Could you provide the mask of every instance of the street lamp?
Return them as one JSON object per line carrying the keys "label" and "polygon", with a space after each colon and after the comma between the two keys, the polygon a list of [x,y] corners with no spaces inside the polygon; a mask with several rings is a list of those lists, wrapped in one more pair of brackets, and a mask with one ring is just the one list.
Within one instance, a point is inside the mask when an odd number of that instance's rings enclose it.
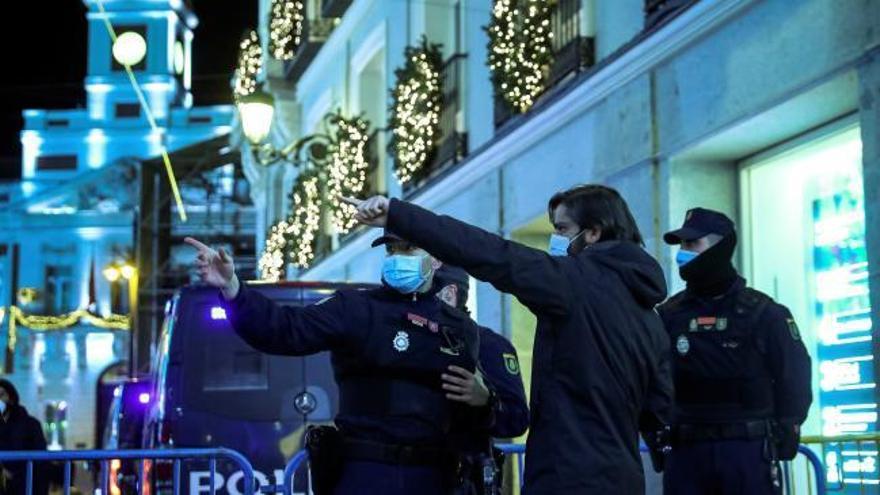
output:
{"label": "street lamp", "polygon": [[283,160],[288,162],[297,167],[307,162],[322,163],[327,157],[331,138],[325,134],[317,133],[306,136],[278,149],[266,140],[269,134],[274,116],[274,98],[269,94],[259,89],[252,94],[239,97],[237,105],[244,134],[252,146],[254,156],[261,165],[270,165]]}
{"label": "street lamp", "polygon": [[102,272],[104,276],[109,282],[114,283],[120,279],[121,275],[120,270],[114,265],[108,265]]}

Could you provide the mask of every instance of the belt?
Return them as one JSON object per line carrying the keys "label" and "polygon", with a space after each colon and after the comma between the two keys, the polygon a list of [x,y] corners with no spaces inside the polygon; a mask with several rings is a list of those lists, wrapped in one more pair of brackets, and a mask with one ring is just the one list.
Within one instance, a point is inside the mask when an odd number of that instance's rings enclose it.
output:
{"label": "belt", "polygon": [[454,454],[447,449],[432,447],[389,444],[357,439],[345,438],[343,442],[343,455],[345,459],[377,462],[385,464],[417,465],[442,467],[450,464],[454,458]]}
{"label": "belt", "polygon": [[672,438],[677,443],[685,443],[705,441],[766,438],[770,436],[771,430],[768,421],[752,421],[739,423],[703,424],[683,424],[674,426]]}

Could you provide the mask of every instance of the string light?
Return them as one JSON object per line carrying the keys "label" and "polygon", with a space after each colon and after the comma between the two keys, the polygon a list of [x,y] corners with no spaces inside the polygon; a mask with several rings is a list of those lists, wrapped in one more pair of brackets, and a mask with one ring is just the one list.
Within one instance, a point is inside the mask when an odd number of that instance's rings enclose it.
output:
{"label": "string light", "polygon": [[406,64],[396,71],[397,82],[392,94],[391,116],[389,120],[392,134],[388,149],[395,158],[395,173],[399,181],[405,184],[432,159],[440,132],[439,127],[442,99],[440,71],[442,67],[442,56],[439,45],[428,43],[427,38],[423,36],[420,45],[407,47],[405,53]]}
{"label": "string light", "polygon": [[234,89],[233,93],[236,101],[240,98],[254,93],[257,88],[257,77],[262,67],[262,51],[258,34],[255,30],[251,30],[244,37],[239,46],[238,64],[234,77]]}
{"label": "string light", "polygon": [[489,45],[488,62],[496,92],[513,108],[521,113],[526,112],[545,89],[546,74],[553,60],[551,18],[551,14],[556,2],[545,0],[495,0],[490,24],[486,29],[490,40]]}
{"label": "string light", "polygon": [[284,272],[284,252],[286,244],[286,239],[285,235],[289,227],[287,220],[282,220],[272,226],[266,241],[264,250],[258,262],[258,266],[261,280],[275,282],[283,278]]}
{"label": "string light", "polygon": [[97,316],[85,309],[76,310],[66,314],[56,316],[40,315],[28,315],[16,306],[9,306],[9,316],[7,346],[9,350],[14,351],[17,341],[17,324],[33,331],[52,331],[65,330],[78,324],[83,323],[99,328],[113,330],[130,330],[130,320],[128,316],[112,314],[106,317]]}
{"label": "string light", "polygon": [[[338,198],[342,196],[359,197],[365,190],[368,169],[370,165],[367,159],[367,151],[369,139],[368,133],[370,125],[367,120],[359,117],[346,118],[338,114],[331,119],[336,125],[336,138],[330,148],[330,153],[328,162],[327,197],[332,198]],[[331,219],[335,230],[340,233],[345,233],[351,230],[356,224],[354,217],[357,209],[341,201],[330,201]]]}
{"label": "string light", "polygon": [[305,7],[304,2],[297,0],[272,0],[269,28],[269,51],[276,60],[290,60],[294,58],[302,41],[305,18]]}
{"label": "string light", "polygon": [[322,203],[321,196],[321,178],[318,169],[303,171],[298,177],[290,195],[291,199],[292,214],[285,232],[287,245],[290,249],[288,255],[296,267],[307,268],[315,257],[317,236],[320,228]]}

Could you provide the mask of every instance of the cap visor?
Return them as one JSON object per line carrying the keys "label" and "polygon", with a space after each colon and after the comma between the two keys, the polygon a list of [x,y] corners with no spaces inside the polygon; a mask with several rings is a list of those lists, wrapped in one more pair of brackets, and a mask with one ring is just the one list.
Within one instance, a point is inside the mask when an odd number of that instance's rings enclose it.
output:
{"label": "cap visor", "polygon": [[663,235],[664,242],[671,245],[678,244],[684,241],[690,241],[698,239],[705,236],[707,234],[694,228],[684,227],[667,233]]}

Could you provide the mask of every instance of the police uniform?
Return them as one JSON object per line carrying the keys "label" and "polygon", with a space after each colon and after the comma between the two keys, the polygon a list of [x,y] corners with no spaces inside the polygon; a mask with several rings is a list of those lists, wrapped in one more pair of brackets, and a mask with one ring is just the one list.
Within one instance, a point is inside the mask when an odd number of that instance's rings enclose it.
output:
{"label": "police uniform", "polygon": [[417,492],[421,495],[446,494],[452,490],[448,468],[455,459],[447,438],[461,424],[469,420],[468,406],[448,401],[442,388],[440,376],[451,364],[473,371],[476,366],[479,344],[479,329],[465,314],[440,302],[433,292],[421,294],[403,294],[388,287],[359,291],[341,291],[321,303],[305,307],[282,307],[243,285],[235,299],[225,302],[233,329],[251,346],[266,353],[301,356],[329,350],[339,393],[340,407],[334,422],[341,434],[340,447],[342,457],[332,494],[401,494]]}
{"label": "police uniform", "polygon": [[672,448],[666,460],[664,490],[666,494],[781,494],[781,475],[776,460],[793,458],[796,453],[800,424],[805,420],[811,401],[810,360],[790,311],[761,292],[747,287],[744,279],[737,275],[730,262],[736,241],[733,223],[721,213],[703,209],[690,210],[682,229],[668,233],[664,238],[669,245],[697,239],[709,234],[718,234],[722,240],[680,268],[689,287],[657,308],[670,337],[675,395],[674,422],[672,430]]}
{"label": "police uniform", "polygon": [[[480,325],[479,369],[482,373],[485,384],[490,391],[489,403],[480,410],[481,421],[472,422],[470,431],[462,431],[459,444],[466,457],[465,470],[477,470],[486,465],[486,460],[493,464],[491,444],[493,438],[513,438],[524,434],[528,428],[529,413],[516,350],[507,339],[490,329]],[[468,293],[468,275],[462,269],[444,264],[435,276],[435,287],[444,291],[453,287],[456,293],[449,303],[464,311]],[[474,486],[463,486],[460,490],[461,494],[480,493],[494,493],[482,485],[482,473],[476,473]],[[463,477],[468,477],[468,473],[463,473]]]}

